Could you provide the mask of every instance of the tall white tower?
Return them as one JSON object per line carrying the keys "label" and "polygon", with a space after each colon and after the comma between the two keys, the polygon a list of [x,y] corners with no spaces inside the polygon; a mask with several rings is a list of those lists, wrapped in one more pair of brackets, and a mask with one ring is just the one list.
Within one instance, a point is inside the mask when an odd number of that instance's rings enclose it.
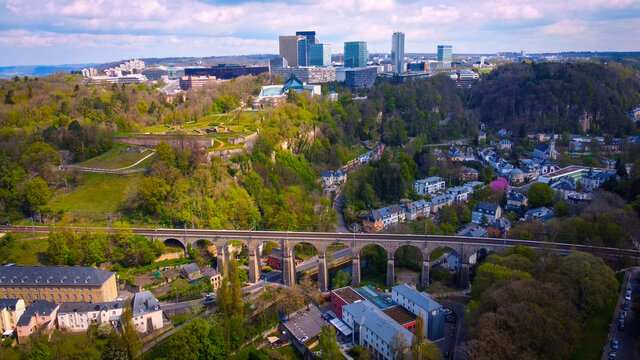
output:
{"label": "tall white tower", "polygon": [[397,74],[405,72],[404,63],[404,53],[405,34],[402,32],[394,32],[392,38],[392,46],[391,55],[392,67],[392,71]]}

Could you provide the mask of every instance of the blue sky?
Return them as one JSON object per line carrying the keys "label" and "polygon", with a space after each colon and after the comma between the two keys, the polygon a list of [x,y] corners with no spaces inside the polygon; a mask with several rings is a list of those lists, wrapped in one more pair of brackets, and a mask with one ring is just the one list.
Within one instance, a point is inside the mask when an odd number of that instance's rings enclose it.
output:
{"label": "blue sky", "polygon": [[294,34],[296,30],[316,30],[318,38],[323,42],[332,44],[332,53],[342,52],[343,41],[367,40],[370,52],[390,52],[392,31],[406,32],[406,52],[435,52],[436,45],[442,43],[453,44],[454,53],[491,53],[502,51],[548,52],[593,50],[602,51],[640,51],[640,0],[487,0],[483,1],[461,0],[438,1],[424,0],[315,0],[289,1],[145,0],[0,0],[0,66],[104,62],[130,58],[180,56],[207,56],[278,53],[278,35]]}

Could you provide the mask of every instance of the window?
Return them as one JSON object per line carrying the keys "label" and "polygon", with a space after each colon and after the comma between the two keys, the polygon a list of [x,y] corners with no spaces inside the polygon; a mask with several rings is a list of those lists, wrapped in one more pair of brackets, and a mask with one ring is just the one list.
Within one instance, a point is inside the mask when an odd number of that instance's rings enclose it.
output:
{"label": "window", "polygon": [[77,295],[74,294],[73,297],[74,300],[77,300]]}
{"label": "window", "polygon": [[66,294],[66,300],[69,300],[69,296],[70,295]]}
{"label": "window", "polygon": [[38,296],[36,293],[34,296],[35,300],[38,300]]}

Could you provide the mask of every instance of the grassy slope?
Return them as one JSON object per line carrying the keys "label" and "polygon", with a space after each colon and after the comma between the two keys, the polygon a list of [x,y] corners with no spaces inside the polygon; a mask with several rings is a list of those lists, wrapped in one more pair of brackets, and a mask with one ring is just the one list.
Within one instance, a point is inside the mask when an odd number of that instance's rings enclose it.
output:
{"label": "grassy slope", "polygon": [[114,144],[113,148],[105,153],[78,164],[80,166],[95,168],[116,169],[132,165],[149,154],[149,150],[142,153],[122,153],[122,150],[133,146],[129,145],[123,144]]}
{"label": "grassy slope", "polygon": [[32,236],[29,234],[13,234],[14,240],[2,250],[0,261],[24,266],[47,265],[42,262],[43,258],[42,254],[46,253],[47,245],[47,238],[38,237],[31,239],[23,239]]}
{"label": "grassy slope", "polygon": [[47,208],[56,211],[71,211],[75,216],[87,218],[91,220],[103,220],[107,218],[109,212],[116,212],[125,199],[126,195],[135,189],[143,175],[139,173],[124,175],[89,173],[85,173],[82,183],[71,191],[59,191],[54,195],[52,200],[47,204]]}

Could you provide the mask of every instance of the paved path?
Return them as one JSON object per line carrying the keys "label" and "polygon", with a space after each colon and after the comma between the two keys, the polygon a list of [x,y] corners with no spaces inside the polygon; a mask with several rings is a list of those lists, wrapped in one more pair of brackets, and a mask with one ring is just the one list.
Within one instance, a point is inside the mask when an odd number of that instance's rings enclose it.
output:
{"label": "paved path", "polygon": [[113,173],[120,174],[124,173],[141,172],[147,170],[143,168],[141,169],[135,169],[129,170],[155,154],[155,151],[151,151],[151,152],[133,164],[125,167],[115,169],[93,168],[86,167],[75,165],[70,165],[66,168],[76,169],[85,172],[108,173]]}

